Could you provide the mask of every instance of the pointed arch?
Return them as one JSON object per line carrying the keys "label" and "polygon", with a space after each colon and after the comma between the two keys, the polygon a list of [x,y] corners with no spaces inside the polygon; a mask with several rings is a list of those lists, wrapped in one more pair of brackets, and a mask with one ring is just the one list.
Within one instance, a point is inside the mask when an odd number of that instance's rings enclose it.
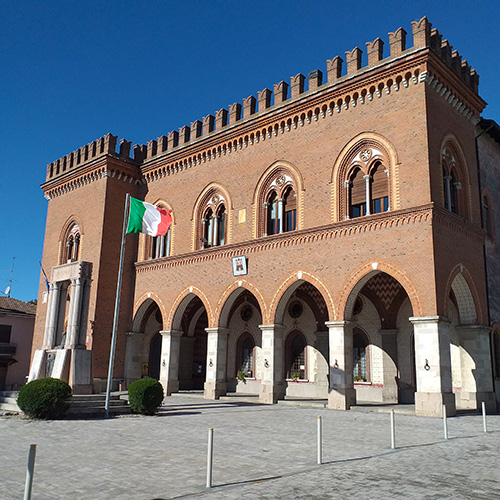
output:
{"label": "pointed arch", "polygon": [[415,316],[422,316],[423,314],[419,298],[415,287],[411,279],[403,271],[384,261],[379,260],[376,262],[371,261],[365,263],[352,273],[343,286],[339,304],[338,306],[339,316],[336,320],[348,320],[351,318],[357,295],[368,281],[376,274],[380,272],[384,272],[396,280],[403,288],[408,296]]}
{"label": "pointed arch", "polygon": [[183,311],[189,302],[187,298],[191,299],[195,297],[198,297],[202,303],[207,313],[208,319],[208,327],[215,327],[214,314],[209,300],[206,294],[200,289],[194,286],[189,286],[182,291],[177,297],[171,307],[165,323],[167,330],[180,330],[180,323]]}
{"label": "pointed arch", "polygon": [[248,290],[255,298],[259,306],[263,320],[266,316],[266,305],[264,297],[258,288],[251,283],[245,280],[239,280],[228,286],[223,292],[218,302],[214,312],[216,319],[216,323],[220,326],[227,327],[229,313],[234,302],[237,298],[239,294],[237,294],[230,300],[235,291],[241,288],[241,292]]}
{"label": "pointed arch", "polygon": [[[286,230],[301,229],[303,225],[303,212],[302,208],[304,187],[303,178],[299,170],[289,162],[283,161],[277,161],[268,167],[258,181],[253,194],[254,206],[254,237],[260,237],[269,234],[275,234]],[[293,199],[289,200],[289,214],[287,214],[286,199],[290,194],[290,189],[293,190]],[[276,207],[268,206],[269,200],[274,195],[276,199]],[[273,232],[268,232],[268,226],[274,221]],[[283,203],[285,197],[285,204],[283,208],[278,208],[278,203]],[[277,213],[280,209],[284,213]]]}
{"label": "pointed arch", "polygon": [[[366,215],[390,209],[398,209],[400,205],[398,186],[399,179],[398,174],[399,162],[396,150],[390,141],[382,135],[371,132],[364,132],[353,138],[340,152],[333,167],[331,176],[332,194],[332,221],[336,222],[358,215],[358,211],[361,210],[359,215]],[[372,184],[370,190],[364,189],[366,193],[373,192],[369,200],[367,195],[364,202],[366,206],[364,212],[359,199],[354,210],[351,206],[351,174],[358,169],[360,177],[368,178]],[[375,186],[370,177],[379,168],[377,183]],[[382,172],[387,176],[385,186],[381,175]]]}
{"label": "pointed arch", "polygon": [[333,298],[327,286],[318,278],[309,272],[303,271],[298,271],[291,275],[282,282],[275,293],[272,299],[265,322],[268,324],[272,324],[276,322],[280,322],[277,317],[282,318],[286,304],[293,293],[302,283],[307,282],[315,287],[320,293],[326,305],[329,319],[335,318],[335,310]]}
{"label": "pointed arch", "polygon": [[173,250],[175,239],[175,234],[174,230],[175,222],[175,213],[170,203],[159,197],[155,202],[151,203],[154,205],[169,211],[172,221],[167,235],[154,237],[149,236],[143,233],[139,234],[139,239],[138,254],[141,260],[146,260],[167,257],[173,254]]}
{"label": "pointed arch", "polygon": [[194,205],[192,214],[193,228],[193,239],[192,246],[193,250],[225,244],[231,241],[231,225],[233,206],[232,200],[228,191],[220,183],[209,183],[202,191],[198,197]]}
{"label": "pointed arch", "polygon": [[483,324],[483,316],[478,293],[473,280],[469,272],[462,264],[458,264],[450,273],[445,290],[445,307],[444,314],[449,317],[448,302],[447,298],[451,295],[452,290],[456,300],[459,313],[460,323],[464,325]]}
{"label": "pointed arch", "polygon": [[132,327],[132,331],[136,332],[140,331],[140,326],[149,307],[154,302],[158,307],[162,316],[163,322],[163,327],[165,328],[166,313],[166,309],[160,297],[153,292],[146,292],[137,299],[134,304],[132,318],[133,318]]}
{"label": "pointed arch", "polygon": [[58,263],[63,264],[70,261],[80,260],[81,254],[83,235],[84,234],[80,218],[73,214],[65,220],[66,221],[62,227],[59,238],[59,250]]}
{"label": "pointed arch", "polygon": [[441,204],[448,210],[469,220],[471,219],[470,195],[471,183],[464,152],[457,138],[453,134],[449,133],[442,138],[440,149],[441,174]]}

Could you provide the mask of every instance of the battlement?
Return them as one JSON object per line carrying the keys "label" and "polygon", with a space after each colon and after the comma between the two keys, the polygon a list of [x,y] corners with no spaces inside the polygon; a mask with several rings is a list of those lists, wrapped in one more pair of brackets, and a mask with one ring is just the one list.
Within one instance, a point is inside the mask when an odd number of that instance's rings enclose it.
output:
{"label": "battlement", "polygon": [[[131,141],[127,141],[123,139],[120,140],[118,153],[116,151],[117,141],[117,137],[109,133],[108,134],[47,165],[46,182],[66,172],[74,169],[94,159],[107,154],[110,154],[126,160],[130,160]],[[134,156],[133,160],[141,162],[145,155],[141,147],[135,145],[133,152]]]}
{"label": "battlement", "polygon": [[[317,92],[334,86],[373,69],[383,66],[397,59],[424,49],[429,49],[434,53],[477,95],[479,76],[451,45],[442,36],[437,29],[433,29],[426,16],[419,21],[412,21],[413,46],[406,48],[407,32],[401,27],[394,32],[388,33],[389,45],[389,54],[384,59],[384,42],[379,38],[366,43],[367,50],[366,65],[363,66],[363,51],[358,47],[345,52],[345,67],[343,58],[338,56],[326,61],[326,82],[320,69],[309,71],[307,77],[300,73],[289,78],[290,83],[282,81],[274,85],[272,90],[267,88],[257,92],[257,97],[249,96],[240,103],[235,103],[193,122],[150,141],[146,144],[133,146],[133,156],[132,161],[140,163],[230,128],[268,110],[273,110],[299,99],[305,94]],[[131,142],[121,139],[118,154],[116,150],[117,136],[107,135],[48,165],[47,170],[47,180],[59,175],[101,155],[112,154],[125,159],[130,159]]]}
{"label": "battlement", "polygon": [[367,65],[362,65],[362,50],[358,47],[345,52],[345,61],[338,56],[326,61],[326,82],[320,69],[309,71],[307,77],[300,73],[290,77],[290,83],[282,81],[274,85],[272,91],[267,88],[257,93],[257,98],[250,96],[242,100],[244,104],[236,103],[215,112],[215,116],[209,115],[179,129],[139,147],[144,154],[144,160],[148,160],[173,149],[237,124],[250,118],[256,114],[260,114],[271,108],[276,108],[299,98],[306,93],[316,91],[324,87],[334,85],[358,73],[389,62],[405,54],[422,49],[430,48],[454,71],[473,92],[478,93],[478,75],[457,52],[453,51],[447,40],[443,40],[437,29],[431,29],[431,23],[424,17],[419,21],[412,22],[413,47],[406,48],[406,31],[401,27],[394,32],[388,33],[389,41],[389,54],[384,58],[384,42],[379,38],[371,42],[367,42]]}

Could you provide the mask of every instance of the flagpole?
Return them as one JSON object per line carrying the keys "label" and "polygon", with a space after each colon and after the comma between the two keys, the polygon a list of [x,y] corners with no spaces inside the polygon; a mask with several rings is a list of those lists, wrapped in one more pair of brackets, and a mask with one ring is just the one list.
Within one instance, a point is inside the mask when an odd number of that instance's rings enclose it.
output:
{"label": "flagpole", "polygon": [[127,221],[129,213],[130,199],[130,194],[126,194],[124,219],[122,235],[120,256],[117,287],[114,313],[112,337],[111,342],[108,376],[107,383],[105,407],[105,418],[109,417],[110,396],[113,373],[114,358],[116,343],[116,339],[119,311],[120,297],[123,267],[123,262],[125,246],[125,239],[127,227]]}

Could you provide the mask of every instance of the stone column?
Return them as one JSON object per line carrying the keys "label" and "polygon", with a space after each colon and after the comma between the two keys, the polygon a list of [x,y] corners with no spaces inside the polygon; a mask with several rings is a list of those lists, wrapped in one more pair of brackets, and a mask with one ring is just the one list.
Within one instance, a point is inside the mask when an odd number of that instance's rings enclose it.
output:
{"label": "stone column", "polygon": [[60,295],[61,283],[57,282],[52,282],[50,285],[49,297],[48,302],[46,322],[43,346],[43,349],[53,349],[55,346],[56,336],[57,320],[58,316]]}
{"label": "stone column", "polygon": [[448,417],[456,414],[455,396],[452,392],[452,379],[450,346],[449,319],[438,316],[430,316],[428,317],[413,317],[409,318],[414,327],[417,391],[415,395],[415,409],[417,415],[440,417],[442,413],[442,404],[446,405]]}
{"label": "stone column", "polygon": [[484,400],[486,406],[487,412],[496,412],[496,406],[491,362],[490,341],[490,328],[481,325],[456,326],[459,335],[460,347],[460,358],[462,385],[462,389],[457,395],[459,399],[458,404],[461,409],[481,409],[481,404]]}
{"label": "stone column", "polygon": [[177,392],[179,389],[179,370],[180,348],[181,337],[184,332],[172,330],[170,331],[160,331],[162,338],[160,374],[160,381],[163,386],[165,392],[165,396],[170,396],[173,392]]}
{"label": "stone column", "polygon": [[262,366],[262,378],[259,395],[259,402],[265,404],[272,404],[283,398],[285,394],[284,377],[284,357],[283,334],[285,326],[277,324],[272,324],[268,325],[258,325],[262,332],[262,348],[261,352]]}
{"label": "stone column", "polygon": [[81,314],[84,278],[76,278],[71,280],[71,287],[72,287],[70,303],[70,307],[65,348],[73,348],[77,347],[79,339],[80,322]]}
{"label": "stone column", "polygon": [[218,225],[218,221],[219,217],[218,216],[214,214],[212,218],[213,222],[213,245],[216,246],[218,245],[218,229],[219,231]]}
{"label": "stone column", "polygon": [[356,403],[356,395],[353,383],[353,346],[352,323],[345,321],[333,321],[325,323],[329,330],[329,369],[330,371],[328,403],[328,408],[347,410]]}
{"label": "stone column", "polygon": [[126,340],[125,363],[124,375],[127,386],[134,381],[141,378],[141,360],[142,348],[145,334],[142,332],[126,332]]}
{"label": "stone column", "polygon": [[370,184],[371,180],[371,176],[370,175],[366,175],[362,177],[365,179],[366,195],[366,210],[365,215],[370,215],[371,213],[371,188]]}
{"label": "stone column", "polygon": [[283,233],[284,231],[283,216],[283,200],[284,199],[280,198],[276,201],[278,201],[277,226],[278,225],[276,233]]}
{"label": "stone column", "polygon": [[351,206],[350,199],[350,192],[352,183],[348,180],[344,180],[344,184],[346,200],[346,213],[344,216],[344,220],[346,220],[350,218],[350,204]]}
{"label": "stone column", "polygon": [[263,236],[267,236],[267,227],[268,219],[269,213],[268,215],[269,209],[269,204],[268,202],[264,202],[263,204],[264,210],[264,229]]}
{"label": "stone column", "polygon": [[445,175],[444,178],[445,184],[444,188],[445,194],[445,207],[449,210],[451,210],[452,203],[451,200],[451,181],[452,177],[449,175]]}
{"label": "stone column", "polygon": [[398,403],[398,386],[397,379],[398,375],[397,360],[397,329],[384,329],[380,331],[382,342],[383,383],[382,396],[383,402],[394,403]]}
{"label": "stone column", "polygon": [[87,347],[87,329],[89,308],[90,296],[90,287],[91,279],[85,279],[81,303],[81,310],[79,328],[79,333],[77,339],[77,345],[83,346]]}
{"label": "stone column", "polygon": [[217,399],[221,396],[227,394],[227,339],[229,330],[219,327],[217,328],[205,328],[208,335],[207,342],[207,357],[206,380],[204,386],[204,399]]}

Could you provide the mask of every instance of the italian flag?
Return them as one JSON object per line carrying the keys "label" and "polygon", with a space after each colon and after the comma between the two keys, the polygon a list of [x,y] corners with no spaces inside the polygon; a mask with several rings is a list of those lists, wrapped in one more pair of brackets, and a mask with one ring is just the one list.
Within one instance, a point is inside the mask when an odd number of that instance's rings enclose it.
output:
{"label": "italian flag", "polygon": [[153,236],[162,236],[166,235],[171,224],[172,220],[170,213],[172,211],[161,208],[149,203],[130,197],[130,209],[127,229],[127,233],[144,233]]}

